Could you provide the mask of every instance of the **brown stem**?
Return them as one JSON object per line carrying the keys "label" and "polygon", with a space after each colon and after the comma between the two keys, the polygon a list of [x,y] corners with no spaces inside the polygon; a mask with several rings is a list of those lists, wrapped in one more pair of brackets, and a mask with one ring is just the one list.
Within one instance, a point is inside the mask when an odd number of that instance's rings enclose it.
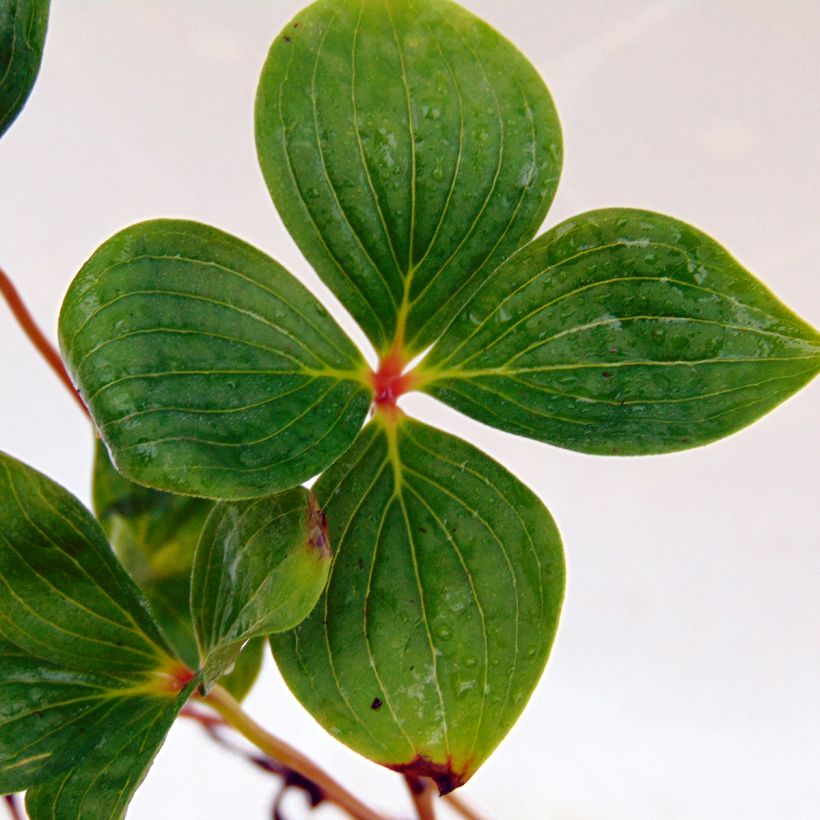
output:
{"label": "brown stem", "polygon": [[68,389],[75,400],[89,418],[88,411],[79,395],[75,389],[58,353],[37,325],[13,283],[4,271],[0,267],[0,291],[21,328],[37,350]]}
{"label": "brown stem", "polygon": [[12,820],[23,820],[23,815],[19,806],[17,796],[13,794],[4,795],[4,800],[11,816]]}
{"label": "brown stem", "polygon": [[202,700],[222,716],[227,723],[268,756],[318,785],[324,793],[327,799],[346,811],[349,815],[357,820],[386,820],[383,816],[372,810],[303,754],[282,740],[269,733],[249,717],[227,690],[217,685]]}
{"label": "brown stem", "polygon": [[[286,786],[294,786],[302,790],[309,801],[315,806],[327,798],[317,783],[293,770],[270,757],[261,757],[250,754],[231,743],[222,735],[221,730],[232,727],[222,716],[200,711],[189,704],[180,712],[180,716],[198,723],[213,740],[224,748],[245,758],[249,763],[283,779]],[[466,820],[483,820],[482,816],[474,810],[459,796],[453,792],[440,798],[457,814]],[[415,806],[416,804],[416,790],[422,779],[406,775],[406,781]],[[277,796],[277,805],[281,802],[285,789]],[[411,787],[411,779],[416,782]]]}
{"label": "brown stem", "polygon": [[433,800],[434,796],[434,787],[432,781],[426,778],[417,777],[413,775],[405,774],[404,778],[419,820],[435,820],[435,812]]}
{"label": "brown stem", "polygon": [[456,796],[453,792],[444,796],[442,799],[449,804],[450,807],[465,820],[482,820],[481,815],[477,814],[461,797]]}

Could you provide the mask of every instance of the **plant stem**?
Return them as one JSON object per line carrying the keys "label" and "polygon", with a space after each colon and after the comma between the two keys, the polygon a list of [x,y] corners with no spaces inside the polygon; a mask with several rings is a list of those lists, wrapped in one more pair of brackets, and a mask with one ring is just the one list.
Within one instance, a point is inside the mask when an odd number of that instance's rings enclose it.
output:
{"label": "plant stem", "polygon": [[202,700],[220,714],[226,722],[267,755],[317,784],[324,792],[328,800],[333,802],[357,820],[384,820],[383,816],[373,811],[307,757],[284,741],[272,735],[250,718],[242,709],[238,702],[224,689],[217,685]]}
{"label": "plant stem", "polygon": [[68,389],[74,399],[89,418],[88,411],[79,395],[75,389],[58,353],[37,325],[13,283],[4,271],[0,267],[0,291],[21,328],[37,350]]}
{"label": "plant stem", "polygon": [[463,801],[461,797],[456,796],[453,792],[441,798],[449,804],[450,808],[466,820],[482,820],[481,816],[475,812]]}
{"label": "plant stem", "polygon": [[435,811],[433,801],[434,794],[432,782],[425,778],[421,778],[406,774],[404,778],[419,820],[435,820]]}
{"label": "plant stem", "polygon": [[16,794],[4,795],[4,800],[11,816],[13,820],[23,820],[23,816],[18,803]]}

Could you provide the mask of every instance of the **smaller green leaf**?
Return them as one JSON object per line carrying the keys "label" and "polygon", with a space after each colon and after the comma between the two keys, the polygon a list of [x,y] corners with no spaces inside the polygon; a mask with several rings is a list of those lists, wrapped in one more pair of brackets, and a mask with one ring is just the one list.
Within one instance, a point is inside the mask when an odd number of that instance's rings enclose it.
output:
{"label": "smaller green leaf", "polygon": [[0,137],[6,131],[22,109],[33,87],[40,68],[49,15],[49,0],[0,0]]}
{"label": "smaller green leaf", "polygon": [[0,793],[29,789],[29,810],[32,820],[55,817],[88,820],[121,817],[173,720],[200,679],[173,657],[138,589],[115,558],[98,524],[74,497],[49,479],[9,456],[0,453],[0,738]]}
{"label": "smaller green leaf", "polygon": [[422,365],[418,383],[432,395],[479,420],[504,430],[586,453],[625,455],[664,453],[702,445],[731,434],[764,415],[812,379],[820,367],[820,337],[712,239],[691,226],[660,214],[628,209],[611,209],[580,214],[547,232],[503,264],[453,322]]}
{"label": "smaller green leaf", "polygon": [[224,502],[216,505],[206,524],[197,550],[192,577],[191,606],[204,672],[204,685],[206,690],[233,664],[244,642],[253,638],[287,630],[301,622],[314,607],[326,583],[331,555],[324,516],[311,493],[302,487],[272,497],[244,502]]}
{"label": "smaller green leaf", "polygon": [[355,440],[371,402],[372,390],[361,354],[316,299],[291,275],[266,255],[236,238],[208,226],[186,221],[158,220],[129,227],[103,244],[74,278],[60,314],[60,341],[67,367],[84,398],[119,471],[131,480],[160,490],[209,498],[236,499],[260,497],[301,484],[330,465]]}

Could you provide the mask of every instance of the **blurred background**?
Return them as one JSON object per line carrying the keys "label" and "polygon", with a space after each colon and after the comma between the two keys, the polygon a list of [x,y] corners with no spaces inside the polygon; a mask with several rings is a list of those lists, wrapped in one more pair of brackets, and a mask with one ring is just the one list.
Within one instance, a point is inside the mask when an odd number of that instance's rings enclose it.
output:
{"label": "blurred background", "polygon": [[[586,457],[490,431],[425,398],[407,398],[405,409],[479,444],[536,489],[557,519],[567,547],[569,582],[566,608],[550,665],[521,721],[462,793],[488,818],[584,820],[816,818],[820,809],[820,530],[817,511],[820,390],[816,383],[750,429],[711,447],[673,456],[627,460]],[[563,118],[566,158],[561,185],[547,226],[583,210],[612,205],[637,206],[673,214],[711,233],[803,317],[820,324],[820,4],[813,0],[463,0],[520,46],[544,75]],[[180,216],[208,222],[248,240],[277,258],[327,302],[366,350],[366,341],[299,254],[278,219],[256,164],[252,112],[256,81],[270,42],[304,0],[54,0],[42,72],[26,109],[0,144],[0,261],[53,339],[62,293],[83,262],[104,239],[128,224],[151,217]],[[50,475],[88,502],[93,437],[85,420],[0,304],[0,447]],[[132,819],[269,818],[276,781],[215,748],[192,724],[175,727],[131,808]],[[365,798],[395,815],[411,815],[400,778],[359,758],[325,734],[293,699],[270,662],[246,705],[260,722],[304,750]],[[290,819],[310,814],[299,794],[285,802]]]}

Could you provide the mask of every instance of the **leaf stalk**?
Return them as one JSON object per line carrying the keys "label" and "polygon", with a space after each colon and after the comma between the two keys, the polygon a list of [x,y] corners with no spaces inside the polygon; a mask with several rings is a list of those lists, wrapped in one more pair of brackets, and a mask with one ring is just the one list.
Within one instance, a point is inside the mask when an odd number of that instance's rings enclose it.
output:
{"label": "leaf stalk", "polygon": [[25,334],[46,362],[66,387],[85,415],[90,419],[88,411],[79,394],[76,390],[64,366],[60,355],[38,326],[13,283],[6,273],[0,267],[0,290],[17,322]]}
{"label": "leaf stalk", "polygon": [[245,713],[239,704],[225,689],[217,685],[201,700],[219,713],[230,726],[267,755],[317,784],[325,793],[326,797],[357,820],[385,820],[384,816],[379,814],[367,806],[307,757],[284,741],[269,733]]}

